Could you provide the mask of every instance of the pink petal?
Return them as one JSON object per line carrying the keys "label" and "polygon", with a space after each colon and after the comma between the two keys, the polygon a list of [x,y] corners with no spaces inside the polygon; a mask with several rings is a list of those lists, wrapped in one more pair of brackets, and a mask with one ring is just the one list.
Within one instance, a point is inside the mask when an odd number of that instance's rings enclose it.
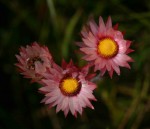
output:
{"label": "pink petal", "polygon": [[62,95],[57,102],[58,104],[56,109],[56,113],[57,113],[61,110],[62,104],[64,97]]}
{"label": "pink petal", "polygon": [[38,61],[34,63],[35,65],[35,72],[38,73],[42,74],[43,73],[47,70],[46,69],[43,65],[44,64],[42,64]]}
{"label": "pink petal", "polygon": [[89,24],[92,32],[96,37],[98,31],[98,27],[94,20],[92,20],[92,22],[91,20]]}
{"label": "pink petal", "polygon": [[108,61],[107,60],[106,67],[109,72],[111,69],[111,63]]}
{"label": "pink petal", "polygon": [[71,111],[71,112],[74,116],[75,112],[74,103],[72,98],[70,98],[69,101],[69,107]]}
{"label": "pink petal", "polygon": [[95,65],[99,65],[97,64],[101,63],[102,59],[101,58],[97,58],[95,61]]}
{"label": "pink petal", "polygon": [[119,24],[117,24],[113,26],[114,31],[115,30],[119,30],[118,29]]}
{"label": "pink petal", "polygon": [[106,67],[105,67],[101,69],[101,73],[100,73],[102,77],[104,75],[106,71]]}
{"label": "pink petal", "polygon": [[108,29],[112,28],[112,21],[110,16],[109,16],[107,21],[106,24],[106,29]]}
{"label": "pink petal", "polygon": [[81,108],[80,104],[78,100],[78,97],[76,96],[74,97],[73,98],[75,110],[79,112],[81,115],[82,113],[82,106]]}
{"label": "pink petal", "polygon": [[86,107],[86,105],[81,96],[82,95],[78,95],[78,100],[81,107]]}
{"label": "pink petal", "polygon": [[134,52],[134,50],[132,49],[128,49],[126,52],[126,54],[128,54],[132,52]]}
{"label": "pink petal", "polygon": [[69,111],[69,110],[68,106],[64,111],[64,113],[65,117],[66,117]]}
{"label": "pink petal", "polygon": [[45,103],[45,100],[46,102],[49,98],[50,97],[46,97],[43,99],[42,100],[40,103]]}
{"label": "pink petal", "polygon": [[127,40],[126,46],[128,47],[126,48],[129,48],[132,42],[132,41]]}
{"label": "pink petal", "polygon": [[119,31],[115,31],[114,36],[115,39],[120,39],[118,40],[123,39],[123,36],[121,32]]}
{"label": "pink petal", "polygon": [[26,62],[18,55],[16,55],[16,57],[21,64],[24,64]]}
{"label": "pink petal", "polygon": [[95,53],[96,49],[94,48],[90,48],[86,47],[84,48],[80,48],[80,50],[87,54],[91,54]]}
{"label": "pink petal", "polygon": [[116,60],[112,60],[114,61],[114,64],[112,64],[112,68],[115,70],[118,75],[120,75],[120,69],[118,65],[115,61]]}
{"label": "pink petal", "polygon": [[101,16],[99,18],[99,33],[105,33],[106,30],[104,22]]}
{"label": "pink petal", "polygon": [[96,101],[96,99],[93,94],[87,91],[85,87],[83,91],[82,89],[82,94],[88,98],[88,99]]}
{"label": "pink petal", "polygon": [[85,38],[82,39],[85,45],[89,47],[94,48],[94,46],[93,42],[89,41],[89,39],[83,39]]}
{"label": "pink petal", "polygon": [[126,41],[125,40],[121,40],[123,41],[118,42],[119,48],[119,52],[117,53],[125,53],[127,49],[126,45]]}
{"label": "pink petal", "polygon": [[45,86],[38,89],[41,91],[46,92],[51,91],[52,88],[49,86]]}
{"label": "pink petal", "polygon": [[89,98],[85,98],[87,97],[82,94],[80,95],[85,103],[89,108],[94,109],[93,105],[91,103],[88,99]]}
{"label": "pink petal", "polygon": [[97,88],[97,85],[96,84],[92,82],[88,82],[88,89],[92,91]]}
{"label": "pink petal", "polygon": [[54,96],[52,97],[51,97],[47,100],[46,100],[45,104],[48,104],[53,102],[57,100],[58,96]]}
{"label": "pink petal", "polygon": [[91,48],[92,47],[94,47],[94,49],[97,45],[97,43],[98,39],[90,32],[89,31],[89,36],[87,38],[92,44]]}
{"label": "pink petal", "polygon": [[87,26],[83,26],[82,31],[81,29],[81,34],[83,37],[87,37],[88,35],[89,28]]}
{"label": "pink petal", "polygon": [[76,45],[80,47],[86,47],[85,43],[84,45],[83,42],[75,42]]}
{"label": "pink petal", "polygon": [[91,61],[96,59],[96,57],[93,53],[93,55],[88,55],[90,56],[83,57],[84,60]]}
{"label": "pink petal", "polygon": [[43,79],[42,82],[46,84],[47,86],[51,86],[51,88],[56,88],[59,84],[59,83],[54,81],[54,80],[47,79]]}
{"label": "pink petal", "polygon": [[112,78],[114,69],[113,71],[113,68],[111,68],[111,71],[110,69],[109,74],[112,80]]}
{"label": "pink petal", "polygon": [[69,107],[69,99],[71,99],[65,96],[62,102],[61,110],[62,109],[63,110],[68,107],[69,109],[68,105]]}
{"label": "pink petal", "polygon": [[133,59],[132,58],[125,54],[119,54],[116,56],[117,60],[122,60],[130,62],[133,62]]}
{"label": "pink petal", "polygon": [[115,33],[113,29],[111,28],[106,31],[106,35],[109,37],[114,37]]}
{"label": "pink petal", "polygon": [[54,90],[50,90],[52,91],[44,96],[47,96],[51,97],[54,96],[60,96],[60,89],[52,89]]}
{"label": "pink petal", "polygon": [[104,68],[106,66],[107,62],[107,61],[104,60],[106,59],[101,59],[101,61],[98,65],[100,70],[101,69]]}

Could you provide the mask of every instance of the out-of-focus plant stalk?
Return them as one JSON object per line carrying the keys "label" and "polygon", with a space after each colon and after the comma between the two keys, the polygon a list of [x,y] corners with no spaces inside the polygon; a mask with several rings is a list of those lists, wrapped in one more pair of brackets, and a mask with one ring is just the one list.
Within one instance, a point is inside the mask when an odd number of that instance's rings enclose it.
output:
{"label": "out-of-focus plant stalk", "polygon": [[101,95],[107,106],[109,110],[111,117],[113,121],[113,126],[116,126],[118,120],[120,116],[120,110],[117,109],[116,105],[115,105],[113,100],[111,96],[110,96],[106,90],[103,90],[101,94]]}
{"label": "out-of-focus plant stalk", "polygon": [[64,38],[62,44],[62,55],[64,58],[68,58],[67,57],[69,53],[69,44],[71,40],[73,32],[77,23],[79,19],[81,14],[81,10],[79,10],[72,16],[71,20],[70,20],[65,32]]}
{"label": "out-of-focus plant stalk", "polygon": [[144,81],[142,86],[143,88],[141,92],[141,102],[142,104],[142,101],[146,101],[146,104],[145,105],[141,104],[139,105],[139,110],[137,114],[137,116],[134,123],[133,124],[131,129],[138,129],[139,126],[141,122],[142,121],[145,114],[145,113],[150,111],[150,99],[148,93],[150,82],[149,80],[150,76],[148,73]]}
{"label": "out-of-focus plant stalk", "polygon": [[57,36],[58,30],[58,26],[57,22],[58,24],[57,20],[57,16],[56,11],[54,5],[53,0],[47,0],[47,4],[49,9],[50,16],[53,26],[54,31]]}
{"label": "out-of-focus plant stalk", "polygon": [[[136,89],[135,87],[134,97],[132,101],[131,105],[128,109],[123,118],[118,128],[119,129],[124,129],[128,122],[130,121],[131,117],[133,117],[135,114],[135,112],[137,116],[133,123],[134,123],[132,127],[132,129],[137,129],[138,127],[138,126],[142,120],[143,117],[145,113],[145,112],[149,111],[147,109],[148,106],[149,108],[149,102],[150,100],[148,99],[145,101],[148,103],[143,106],[141,105],[143,105],[142,102],[143,104],[142,100],[148,98],[147,95],[148,97],[149,81],[149,76],[146,76],[145,80],[144,80],[143,84],[141,83],[142,81],[138,79],[137,78],[137,83],[135,85]],[[143,87],[142,88],[140,91],[139,87]]]}

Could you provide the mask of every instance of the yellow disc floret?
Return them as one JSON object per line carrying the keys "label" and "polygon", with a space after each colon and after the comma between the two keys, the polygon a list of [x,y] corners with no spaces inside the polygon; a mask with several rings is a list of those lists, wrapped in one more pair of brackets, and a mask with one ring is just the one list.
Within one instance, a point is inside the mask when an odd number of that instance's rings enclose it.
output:
{"label": "yellow disc floret", "polygon": [[105,38],[101,40],[100,40],[98,45],[98,49],[97,47],[99,55],[105,58],[109,58],[113,57],[117,54],[118,50],[118,46],[116,42],[110,38]]}
{"label": "yellow disc floret", "polygon": [[60,85],[60,89],[63,94],[68,96],[72,96],[76,95],[79,91],[80,90],[80,86],[78,82],[75,78],[65,78],[67,79],[63,79]]}

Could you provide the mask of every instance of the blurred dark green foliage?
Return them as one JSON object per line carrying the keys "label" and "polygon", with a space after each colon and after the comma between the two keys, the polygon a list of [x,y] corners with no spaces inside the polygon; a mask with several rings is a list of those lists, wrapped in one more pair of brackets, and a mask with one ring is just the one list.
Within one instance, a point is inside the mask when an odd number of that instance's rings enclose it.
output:
{"label": "blurred dark green foliage", "polygon": [[[1,0],[0,5],[0,82],[0,129],[46,129],[50,128],[57,129],[150,129],[150,1],[146,0],[98,0],[76,0],[72,1],[66,0],[10,0]],[[25,79],[18,73],[14,64],[17,61],[15,56],[19,51],[20,46],[24,46],[33,42],[36,41],[48,46],[56,62],[60,65],[62,57],[63,58],[68,61],[71,57],[77,65],[81,65],[84,63],[81,59],[81,55],[76,52],[78,49],[73,42],[77,41],[81,41],[80,32],[83,25],[87,23],[88,19],[94,18],[98,23],[98,17],[101,15],[106,22],[108,16],[112,17],[113,24],[119,23],[119,29],[126,32],[125,35],[125,39],[133,40],[132,48],[136,51],[130,55],[134,58],[135,62],[131,64],[131,70],[121,68],[121,76],[114,75],[113,79],[110,79],[107,74],[98,83],[98,87],[94,93],[98,100],[98,102],[94,102],[95,110],[85,109],[83,115],[78,117],[77,119],[70,115],[66,119],[62,112],[56,114],[54,108],[47,110],[45,105],[40,103],[43,96],[36,91],[41,86],[36,84],[31,84],[29,80]]]}

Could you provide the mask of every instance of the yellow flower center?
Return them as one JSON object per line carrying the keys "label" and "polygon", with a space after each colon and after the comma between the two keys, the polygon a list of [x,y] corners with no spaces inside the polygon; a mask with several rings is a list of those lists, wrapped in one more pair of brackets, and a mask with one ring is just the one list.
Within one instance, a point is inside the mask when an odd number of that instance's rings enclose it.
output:
{"label": "yellow flower center", "polygon": [[117,54],[118,50],[118,46],[116,42],[110,38],[105,38],[101,40],[100,39],[98,46],[98,51],[99,55],[105,58],[109,58],[113,57]]}
{"label": "yellow flower center", "polygon": [[75,78],[66,78],[65,80],[64,78],[60,84],[60,89],[63,94],[69,96],[73,96],[79,93],[79,92],[81,88],[81,87],[78,82]]}

